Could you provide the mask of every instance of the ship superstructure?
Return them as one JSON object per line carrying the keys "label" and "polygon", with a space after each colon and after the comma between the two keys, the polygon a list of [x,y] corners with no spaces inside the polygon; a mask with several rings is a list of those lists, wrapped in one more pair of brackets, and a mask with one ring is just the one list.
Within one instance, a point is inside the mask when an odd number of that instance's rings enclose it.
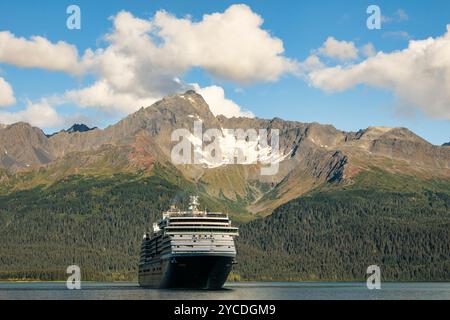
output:
{"label": "ship superstructure", "polygon": [[238,236],[238,228],[232,226],[229,218],[226,214],[218,212],[210,212],[198,209],[198,197],[192,195],[188,211],[182,211],[173,206],[168,211],[164,212],[161,220],[153,225],[153,233],[144,235],[141,248],[141,254],[139,266],[139,284],[144,287],[161,288],[184,288],[217,289],[221,288],[225,282],[230,272],[236,256],[236,250],[234,242],[234,237]]}

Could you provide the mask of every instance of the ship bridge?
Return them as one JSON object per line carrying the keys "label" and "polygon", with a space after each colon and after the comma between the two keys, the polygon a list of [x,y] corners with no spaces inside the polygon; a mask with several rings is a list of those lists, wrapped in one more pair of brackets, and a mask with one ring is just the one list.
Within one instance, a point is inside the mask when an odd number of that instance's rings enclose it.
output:
{"label": "ship bridge", "polygon": [[233,237],[238,236],[238,228],[231,225],[231,221],[226,214],[219,212],[210,212],[198,209],[198,197],[191,197],[190,205],[188,211],[182,211],[173,206],[167,211],[163,213],[163,219],[157,224],[157,231],[162,233],[164,240],[161,248],[164,254],[178,255],[183,254],[196,254],[227,255],[234,256],[236,253]]}

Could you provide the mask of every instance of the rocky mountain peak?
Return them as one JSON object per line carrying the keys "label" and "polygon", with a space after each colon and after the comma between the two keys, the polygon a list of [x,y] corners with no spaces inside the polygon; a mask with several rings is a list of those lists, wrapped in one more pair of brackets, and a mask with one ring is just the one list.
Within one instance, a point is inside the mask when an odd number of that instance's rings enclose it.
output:
{"label": "rocky mountain peak", "polygon": [[5,135],[10,135],[15,137],[30,138],[42,139],[46,137],[45,136],[41,129],[34,127],[29,124],[25,122],[18,122],[13,124],[4,126],[3,128],[5,133]]}
{"label": "rocky mountain peak", "polygon": [[50,147],[47,138],[41,129],[32,126],[24,122],[18,122],[4,127],[0,132],[0,167],[4,167],[8,168],[17,169],[25,168],[45,164],[51,162],[53,158],[50,151]]}
{"label": "rocky mountain peak", "polygon": [[376,142],[387,143],[397,143],[422,144],[431,145],[429,142],[418,136],[408,129],[406,128],[394,128],[378,126],[371,126],[366,129],[358,131],[354,136],[360,145],[364,144],[369,145]]}
{"label": "rocky mountain peak", "polygon": [[49,137],[49,138],[56,135],[60,133],[66,133],[70,134],[78,132],[86,132],[97,129],[97,127],[95,127],[91,128],[84,124],[74,124],[68,129],[64,129],[49,135],[46,136]]}
{"label": "rocky mountain peak", "polygon": [[429,142],[422,138],[417,135],[408,129],[406,128],[400,127],[402,128],[394,128],[388,131],[384,136],[386,138],[408,141],[412,143],[416,143],[423,144],[431,145]]}
{"label": "rocky mountain peak", "polygon": [[84,132],[96,129],[96,127],[91,128],[84,124],[74,124],[73,126],[66,130],[66,132],[70,133],[79,132]]}
{"label": "rocky mountain peak", "polygon": [[9,125],[5,125],[5,128],[31,128],[33,127],[29,124],[25,122],[17,122]]}
{"label": "rocky mountain peak", "polygon": [[364,140],[372,140],[376,139],[392,130],[393,129],[389,127],[377,126],[371,126],[366,129],[358,131],[358,138]]}
{"label": "rocky mountain peak", "polygon": [[[399,161],[409,166],[408,170],[421,167],[430,172],[441,172],[450,168],[449,148],[434,146],[405,128],[370,127],[356,132],[347,132],[341,131],[330,125],[324,125],[317,123],[304,123],[276,118],[270,120],[255,118],[227,118],[223,116],[215,117],[203,97],[192,90],[168,96],[149,106],[141,109],[118,122],[104,129],[90,128],[83,124],[75,124],[70,128],[52,136],[46,137],[41,130],[24,123],[19,123],[4,127],[0,131],[0,168],[15,170],[29,166],[36,167],[50,163],[74,153],[71,157],[82,157],[82,152],[94,156],[102,147],[118,148],[115,152],[126,152],[122,158],[147,166],[157,159],[170,160],[172,148],[175,143],[171,138],[175,129],[185,129],[192,133],[195,121],[202,120],[204,132],[209,128],[220,129],[268,129],[279,129],[279,148],[282,160],[278,174],[268,178],[257,175],[258,170],[251,167],[241,168],[247,180],[265,183],[278,183],[286,181],[279,192],[292,191],[292,185],[307,180],[313,184],[329,180],[333,177],[342,177],[346,174],[344,168],[354,163],[355,172],[369,167],[381,159],[388,159],[392,162]],[[207,175],[214,175],[214,170],[195,168],[192,169],[196,176]],[[238,170],[236,166],[225,166],[216,170]],[[182,168],[189,177],[191,168]],[[140,156],[145,149],[145,157]]]}
{"label": "rocky mountain peak", "polygon": [[[265,211],[292,199],[326,182],[347,183],[356,175],[373,167],[405,173],[417,173],[446,177],[450,176],[450,148],[434,146],[405,128],[370,127],[356,132],[343,132],[330,125],[289,121],[277,118],[271,120],[256,118],[229,118],[222,116],[215,117],[203,97],[191,90],[180,94],[170,95],[155,103],[134,113],[104,129],[90,128],[83,124],[75,124],[70,128],[48,138],[40,129],[21,123],[0,127],[0,169],[19,171],[23,169],[33,170],[45,166],[59,177],[85,169],[89,172],[96,172],[99,167],[116,173],[122,170],[146,170],[151,168],[155,162],[170,163],[172,149],[176,142],[172,141],[172,135],[176,129],[185,129],[192,133],[195,121],[202,120],[204,132],[210,128],[219,129],[270,130],[279,129],[280,168],[274,176],[264,176],[260,174],[261,162],[247,165],[229,165],[225,162],[218,167],[191,165],[177,167],[180,173],[189,179],[204,182],[209,193],[216,195],[223,194],[230,199],[243,198],[256,195],[259,199],[249,210],[253,212]],[[269,194],[277,194],[280,198],[275,203]]]}
{"label": "rocky mountain peak", "polygon": [[169,108],[176,115],[182,116],[191,115],[197,116],[201,118],[210,118],[214,116],[210,110],[209,106],[201,95],[192,90],[189,90],[184,93],[167,96],[158,103],[154,104],[160,108]]}

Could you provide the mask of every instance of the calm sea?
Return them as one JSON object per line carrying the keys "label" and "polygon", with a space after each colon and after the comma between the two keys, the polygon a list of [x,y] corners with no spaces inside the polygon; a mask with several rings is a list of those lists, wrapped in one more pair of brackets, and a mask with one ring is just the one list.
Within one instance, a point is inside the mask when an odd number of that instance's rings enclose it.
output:
{"label": "calm sea", "polygon": [[68,290],[63,282],[36,282],[32,283],[0,282],[0,300],[11,299],[87,299],[91,300],[106,299],[160,299],[175,300],[216,299],[225,300],[229,299],[238,300],[260,300],[264,299],[273,300],[358,300],[387,299],[391,300],[406,299],[440,299],[450,300],[450,283],[382,283],[381,290],[368,290],[365,283],[338,283],[328,282],[266,283],[262,282],[246,283],[228,283],[222,291],[198,291],[143,289],[135,283],[103,283],[83,282],[81,290]]}

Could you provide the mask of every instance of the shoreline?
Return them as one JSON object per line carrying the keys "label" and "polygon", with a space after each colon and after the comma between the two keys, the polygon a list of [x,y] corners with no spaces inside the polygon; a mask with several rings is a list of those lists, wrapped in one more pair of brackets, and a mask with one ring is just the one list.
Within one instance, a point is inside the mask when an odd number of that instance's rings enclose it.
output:
{"label": "shoreline", "polygon": [[[261,283],[265,283],[269,284],[274,283],[366,283],[366,280],[350,280],[340,281],[318,280],[313,280],[291,281],[275,281],[254,280],[250,281],[229,281],[225,284],[238,284]],[[7,280],[0,280],[0,283],[66,283],[66,280]],[[382,283],[406,283],[404,284],[413,283],[450,283],[450,279],[447,281],[431,281],[425,280],[403,281],[382,281]],[[122,281],[124,280],[116,281],[104,281],[86,280],[82,280],[83,283],[119,283],[134,283],[138,284],[138,281]]]}

